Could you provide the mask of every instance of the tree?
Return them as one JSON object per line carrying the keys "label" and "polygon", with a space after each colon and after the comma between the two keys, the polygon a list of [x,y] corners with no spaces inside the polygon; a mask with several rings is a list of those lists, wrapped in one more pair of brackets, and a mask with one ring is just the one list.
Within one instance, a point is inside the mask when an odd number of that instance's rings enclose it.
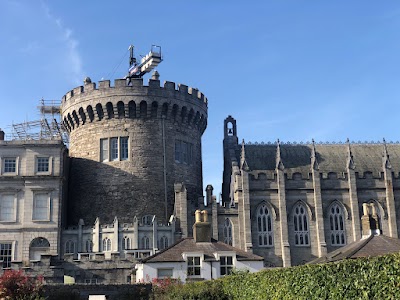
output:
{"label": "tree", "polygon": [[0,300],[44,300],[43,293],[43,277],[39,276],[35,277],[28,276],[23,273],[22,270],[17,271],[15,270],[6,270],[0,277]]}

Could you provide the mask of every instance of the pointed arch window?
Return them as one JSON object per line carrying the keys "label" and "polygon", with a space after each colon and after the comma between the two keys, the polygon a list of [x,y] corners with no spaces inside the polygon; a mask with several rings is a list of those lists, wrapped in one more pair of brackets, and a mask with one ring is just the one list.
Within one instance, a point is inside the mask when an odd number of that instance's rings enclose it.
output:
{"label": "pointed arch window", "polygon": [[122,250],[130,250],[131,248],[131,239],[129,237],[125,236],[122,241]]}
{"label": "pointed arch window", "polygon": [[232,246],[233,245],[232,230],[232,223],[230,219],[228,218],[226,218],[224,223],[223,232],[223,239],[224,243],[225,243]]}
{"label": "pointed arch window", "polygon": [[111,251],[111,246],[112,244],[110,239],[106,237],[107,238],[103,239],[103,251]]}
{"label": "pointed arch window", "polygon": [[272,218],[271,211],[264,203],[263,205],[259,206],[257,210],[257,221],[258,241],[258,245],[261,247],[269,247],[273,246],[273,237]]}
{"label": "pointed arch window", "polygon": [[300,203],[299,203],[295,205],[293,212],[293,218],[295,245],[300,246],[306,246],[310,245],[309,227],[307,211],[304,205]]}
{"label": "pointed arch window", "polygon": [[342,207],[337,203],[333,203],[330,208],[329,211],[330,233],[330,240],[332,245],[335,246],[342,246],[346,244],[345,234],[344,221],[344,216]]}
{"label": "pointed arch window", "polygon": [[145,249],[150,249],[150,241],[148,237],[146,236],[145,235],[142,239],[142,248]]}
{"label": "pointed arch window", "polygon": [[71,240],[68,240],[65,245],[65,254],[74,254],[75,252],[75,242]]}
{"label": "pointed arch window", "polygon": [[164,249],[168,247],[168,238],[166,236],[162,236],[159,241],[159,243],[158,247],[160,250]]}
{"label": "pointed arch window", "polygon": [[92,240],[88,239],[87,241],[86,239],[85,245],[85,249],[87,253],[89,253],[93,252],[93,244]]}

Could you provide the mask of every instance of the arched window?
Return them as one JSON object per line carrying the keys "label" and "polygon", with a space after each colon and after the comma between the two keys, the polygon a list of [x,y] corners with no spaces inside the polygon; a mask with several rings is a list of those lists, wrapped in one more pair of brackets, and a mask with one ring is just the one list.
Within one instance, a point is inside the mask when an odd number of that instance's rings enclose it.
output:
{"label": "arched window", "polygon": [[346,244],[345,235],[344,222],[344,218],[343,211],[341,207],[338,203],[333,203],[330,208],[329,211],[330,233],[330,240],[332,245],[337,246],[342,246]]}
{"label": "arched window", "polygon": [[86,239],[85,246],[85,250],[88,254],[89,253],[93,252],[93,243],[89,238],[87,241]]}
{"label": "arched window", "polygon": [[229,218],[226,218],[224,223],[223,232],[223,239],[224,243],[225,243],[232,246],[233,245],[232,232],[232,223]]}
{"label": "arched window", "polygon": [[302,246],[306,246],[310,245],[309,229],[307,211],[304,205],[300,203],[299,203],[297,204],[296,204],[293,211],[294,233],[295,241],[295,245]]}
{"label": "arched window", "polygon": [[233,124],[230,122],[228,122],[227,125],[227,135],[229,136],[233,136]]}
{"label": "arched window", "polygon": [[71,240],[68,240],[65,245],[65,254],[74,254],[75,252],[75,242]]}
{"label": "arched window", "polygon": [[162,236],[159,241],[159,243],[158,247],[160,250],[164,249],[168,247],[168,238],[166,236]]}
{"label": "arched window", "polygon": [[148,237],[146,236],[145,235],[142,239],[142,249],[150,249],[150,241]]}
{"label": "arched window", "polygon": [[106,237],[106,238],[103,239],[103,251],[111,251],[111,246],[112,244],[110,239]]}
{"label": "arched window", "polygon": [[122,241],[122,250],[130,250],[131,248],[131,239],[129,237],[125,236]]}
{"label": "arched window", "polygon": [[258,245],[262,247],[268,247],[273,246],[273,234],[272,221],[271,210],[264,204],[260,206],[259,206],[257,210],[257,221],[258,241]]}
{"label": "arched window", "polygon": [[145,225],[152,225],[152,221],[153,217],[152,215],[146,215],[142,217],[142,224]]}

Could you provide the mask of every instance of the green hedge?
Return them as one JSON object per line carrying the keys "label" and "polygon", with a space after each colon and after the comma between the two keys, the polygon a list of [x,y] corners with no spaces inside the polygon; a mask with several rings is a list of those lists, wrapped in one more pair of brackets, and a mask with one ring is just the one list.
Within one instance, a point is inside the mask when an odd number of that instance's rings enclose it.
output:
{"label": "green hedge", "polygon": [[240,272],[217,280],[176,285],[172,285],[161,295],[155,295],[155,299],[183,299],[187,300],[228,299],[301,299],[400,299],[400,254],[395,254],[378,257],[347,260],[341,262],[317,265],[308,265],[289,268],[272,269],[253,273]]}

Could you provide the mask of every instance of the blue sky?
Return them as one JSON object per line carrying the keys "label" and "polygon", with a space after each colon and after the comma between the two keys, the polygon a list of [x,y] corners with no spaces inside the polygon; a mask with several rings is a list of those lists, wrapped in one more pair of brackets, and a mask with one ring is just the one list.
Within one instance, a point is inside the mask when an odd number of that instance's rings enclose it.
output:
{"label": "blue sky", "polygon": [[162,46],[164,61],[157,67],[162,79],[196,87],[209,98],[208,127],[203,137],[203,160],[204,186],[209,183],[214,184],[216,195],[220,190],[222,175],[222,153],[223,121],[229,114],[238,120],[238,138],[253,142],[274,141],[278,138],[283,141],[345,141],[348,136],[353,141],[400,140],[397,124],[400,105],[400,3],[396,1],[218,1],[74,1],[0,0],[0,127],[9,133],[11,124],[40,118],[36,108],[40,99],[60,99],[68,91],[81,84],[84,76],[90,76],[93,80],[122,78],[127,70],[127,59],[117,68],[129,45],[134,43],[137,54],[145,54],[153,43]]}

